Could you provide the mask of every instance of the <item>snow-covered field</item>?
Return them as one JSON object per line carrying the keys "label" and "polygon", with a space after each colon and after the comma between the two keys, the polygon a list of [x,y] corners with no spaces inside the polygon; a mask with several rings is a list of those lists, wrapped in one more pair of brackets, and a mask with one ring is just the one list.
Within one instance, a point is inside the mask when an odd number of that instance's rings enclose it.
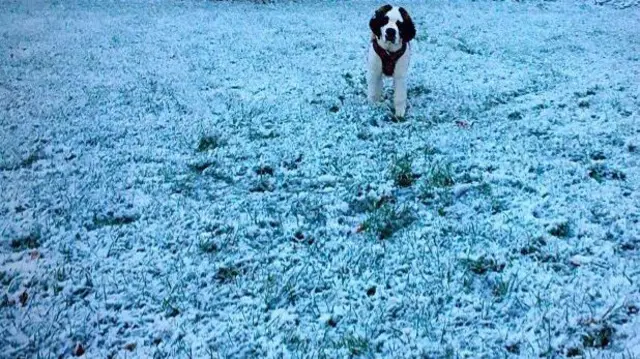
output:
{"label": "snow-covered field", "polygon": [[405,2],[418,28],[410,79],[407,121],[393,122],[389,87],[382,105],[371,108],[365,101],[364,61],[368,39],[368,19],[381,2],[304,1],[262,5],[249,2],[0,1],[0,358],[58,358],[82,355],[87,358],[286,358],[391,357],[395,358],[600,357],[640,357],[640,8],[633,1],[611,2]]}

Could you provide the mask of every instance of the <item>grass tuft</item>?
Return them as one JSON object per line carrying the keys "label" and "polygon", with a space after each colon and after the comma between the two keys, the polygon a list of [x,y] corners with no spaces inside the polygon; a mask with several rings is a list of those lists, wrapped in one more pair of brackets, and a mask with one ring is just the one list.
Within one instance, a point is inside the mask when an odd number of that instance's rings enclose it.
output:
{"label": "grass tuft", "polygon": [[25,249],[34,249],[40,247],[41,236],[40,231],[32,231],[27,235],[13,239],[10,244],[12,249],[17,251]]}
{"label": "grass tuft", "polygon": [[382,240],[392,237],[394,233],[411,224],[415,219],[414,215],[408,207],[401,207],[385,203],[381,206],[370,213],[366,220],[362,223],[361,228],[364,231],[374,234],[377,238]]}
{"label": "grass tuft", "polygon": [[223,267],[219,268],[215,276],[216,281],[217,280],[221,283],[228,283],[232,282],[235,278],[241,274],[240,268],[235,266],[230,266],[228,267]]}
{"label": "grass tuft", "polygon": [[604,348],[608,346],[611,342],[613,338],[614,333],[614,329],[607,325],[605,325],[591,330],[582,336],[582,343],[585,348]]}
{"label": "grass tuft", "polygon": [[204,160],[206,161],[199,161],[189,164],[188,167],[193,171],[199,174],[201,174],[206,170],[211,167],[212,167],[218,164],[214,161]]}
{"label": "grass tuft", "polygon": [[626,174],[620,170],[608,168],[605,164],[599,163],[590,167],[588,171],[588,176],[593,179],[600,183],[604,182],[604,180],[618,180],[622,181],[626,180]]}
{"label": "grass tuft", "polygon": [[108,214],[100,215],[94,214],[92,221],[93,222],[85,227],[89,230],[93,230],[98,229],[103,227],[114,226],[120,226],[130,224],[138,220],[139,216],[126,214],[120,215],[116,215],[111,212],[106,213]]}
{"label": "grass tuft", "polygon": [[370,351],[370,344],[368,340],[357,335],[349,334],[342,338],[341,345],[345,347],[351,356],[359,356],[364,354]]}
{"label": "grass tuft", "polygon": [[417,175],[413,173],[412,168],[412,160],[409,154],[401,157],[394,160],[391,166],[391,175],[394,180],[395,184],[400,187],[410,187],[414,182],[417,177]]}
{"label": "grass tuft", "polygon": [[431,167],[427,172],[425,181],[427,185],[431,187],[444,188],[453,186],[455,182],[453,178],[453,173],[450,164],[446,163],[434,163]]}
{"label": "grass tuft", "polygon": [[484,274],[488,272],[502,272],[506,264],[501,264],[497,263],[494,259],[490,258],[486,258],[484,255],[476,259],[467,258],[462,260],[462,264],[469,270],[474,273],[479,275]]}
{"label": "grass tuft", "polygon": [[566,238],[570,237],[572,233],[571,228],[571,227],[568,221],[564,220],[557,223],[553,224],[549,227],[548,232],[551,235],[555,237],[562,238]]}
{"label": "grass tuft", "polygon": [[214,240],[208,239],[201,239],[198,244],[198,246],[201,252],[206,253],[214,253],[218,251],[219,249],[217,245]]}
{"label": "grass tuft", "polygon": [[19,167],[22,168],[27,168],[31,167],[34,163],[44,158],[41,153],[40,151],[35,151],[31,153],[26,157],[26,158],[21,161]]}
{"label": "grass tuft", "polygon": [[219,136],[217,135],[204,135],[200,137],[197,148],[196,150],[199,152],[203,152],[215,149],[221,146],[221,142]]}

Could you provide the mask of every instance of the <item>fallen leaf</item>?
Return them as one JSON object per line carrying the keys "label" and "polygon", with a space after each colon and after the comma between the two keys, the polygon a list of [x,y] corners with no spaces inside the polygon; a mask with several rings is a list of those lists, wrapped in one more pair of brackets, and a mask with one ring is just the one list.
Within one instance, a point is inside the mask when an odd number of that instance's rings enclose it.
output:
{"label": "fallen leaf", "polygon": [[27,302],[29,297],[27,291],[25,290],[21,295],[20,293],[19,300],[20,302],[23,307],[25,306]]}
{"label": "fallen leaf", "polygon": [[458,127],[462,128],[467,129],[469,128],[471,124],[469,122],[462,120],[456,120],[455,122]]}

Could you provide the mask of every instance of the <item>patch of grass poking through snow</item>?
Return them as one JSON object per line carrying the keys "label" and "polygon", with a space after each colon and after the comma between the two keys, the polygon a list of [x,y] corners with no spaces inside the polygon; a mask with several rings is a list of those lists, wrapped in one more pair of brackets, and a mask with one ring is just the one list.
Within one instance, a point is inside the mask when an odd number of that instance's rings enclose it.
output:
{"label": "patch of grass poking through snow", "polygon": [[203,160],[201,161],[197,161],[189,164],[188,167],[193,171],[199,174],[201,174],[206,170],[211,167],[213,167],[218,164],[214,161],[207,160]]}
{"label": "patch of grass poking through snow", "polygon": [[188,196],[193,194],[196,188],[195,182],[194,175],[190,173],[189,175],[183,176],[177,179],[167,180],[170,184],[170,189],[172,193],[179,194],[187,195]]}
{"label": "patch of grass poking through snow", "polygon": [[516,110],[517,111],[510,112],[507,117],[508,119],[509,120],[514,121],[518,121],[523,119],[523,116],[521,112]]}
{"label": "patch of grass poking through snow", "polygon": [[270,175],[268,176],[273,176],[274,174],[274,168],[268,165],[263,165],[263,166],[256,167],[254,171],[257,175],[261,176]]}
{"label": "patch of grass poking through snow", "polygon": [[486,258],[484,255],[476,259],[466,258],[461,261],[463,265],[470,271],[474,273],[479,275],[484,274],[488,272],[502,272],[506,264],[499,263],[491,258]]}
{"label": "patch of grass poking through snow", "polygon": [[201,239],[198,244],[198,246],[201,252],[206,253],[216,253],[219,249],[217,245],[214,240],[208,239]]}
{"label": "patch of grass poking through snow", "polygon": [[165,314],[165,317],[170,318],[178,316],[181,312],[179,307],[175,304],[173,299],[168,298],[164,298],[162,304],[162,310]]}
{"label": "patch of grass poking through snow", "polygon": [[370,352],[371,346],[368,340],[357,335],[349,334],[343,337],[340,344],[347,349],[351,356],[360,356]]}
{"label": "patch of grass poking through snow", "polygon": [[599,183],[601,183],[605,180],[618,180],[622,181],[626,180],[626,174],[619,170],[615,169],[608,168],[605,164],[599,163],[590,167],[588,171],[588,175]]}
{"label": "patch of grass poking through snow", "polygon": [[241,269],[235,266],[231,266],[229,267],[223,267],[219,268],[215,276],[215,279],[219,281],[221,283],[231,283],[235,278],[241,274]]}
{"label": "patch of grass poking through snow", "polygon": [[0,284],[4,287],[8,287],[9,285],[17,275],[14,273],[12,273],[4,271],[0,271]]}
{"label": "patch of grass poking through snow", "polygon": [[416,97],[429,94],[432,93],[432,90],[423,85],[419,84],[408,89],[408,93],[409,97]]}
{"label": "patch of grass poking through snow", "polygon": [[496,198],[492,198],[491,201],[491,213],[495,215],[500,213],[504,211],[508,208],[507,203],[505,200],[500,199]]}
{"label": "patch of grass poking through snow", "polygon": [[428,171],[426,175],[426,179],[425,184],[431,187],[444,188],[453,186],[455,182],[453,178],[453,173],[450,164],[446,163],[434,163]]}
{"label": "patch of grass poking through snow", "polygon": [[199,140],[198,145],[196,150],[199,152],[203,152],[215,149],[221,146],[223,144],[222,143],[219,136],[217,135],[202,135]]}
{"label": "patch of grass poking through snow", "polygon": [[36,162],[44,158],[40,150],[37,150],[29,154],[25,159],[21,161],[19,167],[22,168],[28,168]]}
{"label": "patch of grass poking through snow", "polygon": [[536,254],[541,252],[542,248],[546,245],[546,241],[541,237],[537,237],[535,238],[531,238],[526,245],[525,245],[521,248],[520,249],[520,254],[524,256]]}
{"label": "patch of grass poking through snow", "polygon": [[605,326],[595,328],[589,331],[582,336],[582,343],[585,348],[604,348],[608,346],[611,342],[614,334],[614,329],[607,325],[603,325]]}
{"label": "patch of grass poking through snow", "polygon": [[57,295],[61,293],[64,288],[64,282],[68,280],[70,275],[69,274],[65,266],[63,266],[56,268],[53,272],[53,276],[54,282],[52,286],[53,292],[53,294],[57,296]]}
{"label": "patch of grass poking through snow", "polygon": [[366,220],[361,225],[361,230],[373,234],[379,239],[383,240],[392,237],[394,233],[411,224],[415,219],[415,217],[411,210],[407,207],[401,207],[386,203],[381,206],[370,213]]}
{"label": "patch of grass poking through snow", "polygon": [[40,160],[45,159],[45,157],[41,149],[37,149],[28,154],[28,156],[21,160],[16,163],[11,163],[5,160],[0,162],[0,170],[8,170],[27,169],[31,167],[32,165]]}
{"label": "patch of grass poking through snow", "polygon": [[27,249],[34,249],[40,247],[41,243],[40,244],[41,236],[40,231],[32,231],[27,235],[16,238],[12,240],[10,244],[12,249],[16,251]]}
{"label": "patch of grass poking through snow", "polygon": [[565,355],[570,358],[573,357],[582,357],[584,353],[583,353],[582,349],[581,349],[577,347],[571,347],[569,348],[568,348]]}
{"label": "patch of grass poking through snow", "polygon": [[85,227],[89,230],[95,230],[103,227],[112,226],[120,226],[130,224],[138,220],[140,216],[126,214],[120,215],[116,215],[111,212],[106,213],[108,214],[94,214],[92,219],[92,223]]}
{"label": "patch of grass poking through snow", "polygon": [[417,175],[413,173],[412,168],[412,159],[408,154],[399,158],[394,159],[390,171],[395,184],[400,187],[410,187],[415,181]]}
{"label": "patch of grass poking through snow", "polygon": [[260,177],[256,182],[250,189],[249,187],[249,192],[256,192],[260,193],[265,192],[271,192],[275,190],[275,184],[274,184],[272,179],[269,178],[264,176],[260,176]]}
{"label": "patch of grass poking through snow", "polygon": [[517,343],[511,343],[504,346],[506,347],[504,347],[506,351],[512,354],[520,354],[520,343],[516,342]]}
{"label": "patch of grass poking through snow", "polygon": [[484,182],[482,183],[476,187],[477,192],[482,195],[487,196],[492,196],[493,192],[493,190],[490,183]]}
{"label": "patch of grass poking through snow", "polygon": [[566,220],[562,220],[549,226],[548,229],[548,233],[553,236],[555,237],[562,238],[567,238],[571,236],[572,232],[570,223]]}
{"label": "patch of grass poking through snow", "polygon": [[424,180],[421,185],[419,198],[426,204],[439,203],[438,214],[440,216],[445,216],[446,212],[445,208],[453,203],[453,197],[451,191],[447,189],[455,184],[451,167],[448,163],[440,163],[436,162],[426,171]]}
{"label": "patch of grass poking through snow", "polygon": [[425,145],[425,146],[421,148],[421,151],[424,156],[429,157],[439,154],[441,154],[441,151],[437,148],[429,145]]}
{"label": "patch of grass poking through snow", "polygon": [[497,301],[500,301],[507,296],[512,289],[514,284],[513,280],[509,280],[502,277],[504,276],[500,276],[495,282],[492,287],[492,294],[496,297]]}

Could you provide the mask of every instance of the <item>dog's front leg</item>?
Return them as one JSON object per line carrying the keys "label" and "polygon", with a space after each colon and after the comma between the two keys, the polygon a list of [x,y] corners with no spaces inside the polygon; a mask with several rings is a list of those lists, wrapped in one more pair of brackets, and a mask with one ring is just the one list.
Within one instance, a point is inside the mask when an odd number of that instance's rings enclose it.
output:
{"label": "dog's front leg", "polygon": [[405,115],[407,103],[407,89],[406,78],[403,76],[399,76],[394,78],[394,103],[395,113],[396,117],[403,118]]}
{"label": "dog's front leg", "polygon": [[369,70],[367,78],[368,86],[368,97],[369,101],[373,103],[381,101],[383,82],[382,75],[380,72],[373,70]]}

